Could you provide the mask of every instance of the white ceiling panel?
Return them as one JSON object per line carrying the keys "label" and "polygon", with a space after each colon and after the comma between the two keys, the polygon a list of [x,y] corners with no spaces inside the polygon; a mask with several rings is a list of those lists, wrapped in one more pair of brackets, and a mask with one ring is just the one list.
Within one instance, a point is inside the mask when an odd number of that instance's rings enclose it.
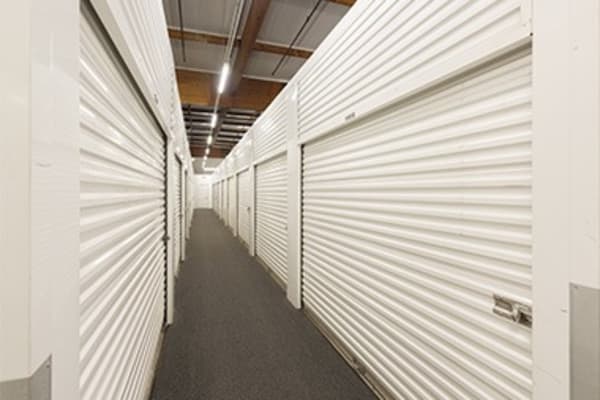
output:
{"label": "white ceiling panel", "polygon": [[[258,39],[288,45],[292,40],[302,25],[305,21],[311,10],[318,0],[272,0],[264,20]],[[349,9],[348,7],[327,1],[322,1],[309,23],[305,28],[295,46],[315,50],[323,40],[341,19]]]}
{"label": "white ceiling panel", "polygon": [[213,71],[217,71],[220,70],[223,62],[225,47],[223,46],[199,42],[187,41],[185,43],[186,57],[186,62],[183,61],[181,42],[178,40],[171,39],[171,43],[173,48],[175,62],[177,66],[184,67],[202,69]]}
{"label": "white ceiling panel", "polygon": [[270,75],[282,56],[277,54],[267,53],[254,51],[252,52],[245,70],[245,74],[255,76],[270,78],[275,78],[279,79],[290,80],[293,76],[304,63],[305,59],[290,57],[286,58],[277,71],[275,75]]}
{"label": "white ceiling panel", "polygon": [[[231,24],[231,19],[233,15],[236,2],[236,0],[181,0],[184,27],[188,29],[198,30],[227,35]],[[168,26],[180,26],[178,7],[178,0],[164,0],[164,6]]]}

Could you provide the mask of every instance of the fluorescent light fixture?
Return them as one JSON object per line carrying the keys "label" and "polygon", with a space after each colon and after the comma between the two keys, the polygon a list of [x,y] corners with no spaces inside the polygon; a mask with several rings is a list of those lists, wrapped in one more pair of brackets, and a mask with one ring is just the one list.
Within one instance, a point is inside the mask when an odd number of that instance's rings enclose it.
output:
{"label": "fluorescent light fixture", "polygon": [[213,113],[211,119],[211,125],[210,123],[211,128],[215,128],[217,123],[217,118],[218,118],[216,113]]}
{"label": "fluorescent light fixture", "polygon": [[225,62],[223,66],[221,73],[219,82],[218,87],[218,93],[221,94],[224,92],[230,70],[230,66],[228,62]]}
{"label": "fluorescent light fixture", "polygon": [[207,144],[210,145],[212,143],[213,139],[212,135],[209,135],[207,138]]}

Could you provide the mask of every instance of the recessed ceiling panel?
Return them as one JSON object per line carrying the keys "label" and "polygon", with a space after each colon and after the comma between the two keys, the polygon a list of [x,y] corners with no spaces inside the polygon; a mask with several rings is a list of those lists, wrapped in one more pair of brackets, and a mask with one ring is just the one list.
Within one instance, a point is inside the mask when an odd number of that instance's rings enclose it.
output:
{"label": "recessed ceiling panel", "polygon": [[[188,29],[205,31],[227,35],[229,32],[231,21],[234,11],[236,0],[181,0],[183,20],[183,26]],[[164,6],[168,26],[180,27],[180,23],[178,7],[178,0],[164,0]]]}
{"label": "recessed ceiling panel", "polygon": [[251,55],[247,66],[246,67],[245,74],[252,76],[258,76],[268,78],[274,78],[288,80],[292,78],[293,76],[306,60],[294,57],[287,57],[278,69],[275,75],[270,75],[282,57],[281,55],[269,53],[259,52],[254,51]]}
{"label": "recessed ceiling panel", "polygon": [[[292,40],[306,19],[317,0],[272,0],[264,20],[258,39],[288,45]],[[326,1],[321,1],[320,5],[294,46],[315,50],[323,40],[341,19],[349,9],[349,7]]]}
{"label": "recessed ceiling panel", "polygon": [[225,48],[224,46],[210,44],[201,42],[185,41],[186,60],[184,63],[182,52],[181,44],[180,40],[171,39],[174,54],[175,62],[178,67],[183,67],[215,71],[219,71],[222,66]]}

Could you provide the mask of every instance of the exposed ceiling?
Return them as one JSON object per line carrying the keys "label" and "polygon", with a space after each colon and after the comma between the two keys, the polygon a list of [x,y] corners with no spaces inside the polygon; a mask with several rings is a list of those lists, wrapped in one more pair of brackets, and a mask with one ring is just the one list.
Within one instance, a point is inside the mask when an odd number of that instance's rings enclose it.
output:
{"label": "exposed ceiling", "polygon": [[[213,133],[210,124],[210,120],[217,95],[216,90],[219,74],[223,64],[229,31],[235,11],[237,0],[163,0],[176,65],[179,88],[192,154],[198,157],[204,156],[208,135],[213,134],[213,142],[210,146],[210,157],[224,157],[240,139],[253,122],[270,103],[348,10],[355,0],[246,0],[232,56],[232,72],[226,92],[222,95],[218,112],[219,122]],[[297,35],[294,46],[289,46]]]}

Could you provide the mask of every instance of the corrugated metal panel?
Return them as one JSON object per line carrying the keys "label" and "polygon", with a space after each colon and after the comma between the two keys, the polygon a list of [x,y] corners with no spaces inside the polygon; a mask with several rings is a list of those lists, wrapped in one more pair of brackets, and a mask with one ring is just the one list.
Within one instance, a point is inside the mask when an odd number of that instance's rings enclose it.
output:
{"label": "corrugated metal panel", "polygon": [[173,60],[163,7],[159,0],[90,0],[95,8],[133,74],[151,107],[156,107],[165,128],[173,126],[173,117],[179,105],[175,84],[176,80]]}
{"label": "corrugated metal panel", "polygon": [[81,19],[80,104],[81,130],[80,144],[81,148],[80,305],[80,382],[81,398],[85,400],[108,399],[141,399],[150,385],[164,316],[164,288],[166,257],[163,239],[166,232],[165,180],[166,176],[165,142],[161,132],[92,18],[84,12]]}
{"label": "corrugated metal panel", "polygon": [[237,224],[237,202],[236,185],[235,176],[229,178],[227,182],[228,188],[228,225],[235,233],[235,227]]}
{"label": "corrugated metal panel", "polygon": [[178,159],[173,155],[174,159],[173,178],[174,187],[173,222],[173,226],[174,230],[173,235],[174,257],[175,275],[178,275],[179,271],[181,256],[182,219],[182,199],[181,176],[181,172],[182,166]]}
{"label": "corrugated metal panel", "polygon": [[287,118],[287,91],[284,89],[273,101],[266,110],[259,118],[256,122],[253,127],[255,146],[255,158],[257,161],[269,156],[276,154],[285,150],[287,134],[286,132]]}
{"label": "corrugated metal panel", "polygon": [[240,237],[246,245],[250,244],[250,233],[251,226],[250,222],[251,212],[251,187],[250,170],[245,170],[238,175],[238,210],[239,216],[238,229],[238,233]]}
{"label": "corrugated metal panel", "polygon": [[231,152],[234,153],[237,160],[236,165],[236,171],[238,171],[249,167],[251,162],[252,142],[250,138],[248,132],[244,137],[235,147]]}
{"label": "corrugated metal panel", "polygon": [[257,166],[256,173],[256,237],[256,253],[276,274],[287,285],[287,171],[286,156],[285,154]]}
{"label": "corrugated metal panel", "polygon": [[517,0],[397,1],[363,1],[358,3],[347,17],[353,23],[341,23],[299,73],[299,128],[301,135],[312,134],[332,129],[355,117],[365,115],[380,105],[411,93],[448,76],[477,61],[528,38],[531,32],[529,21],[530,0]]}
{"label": "corrugated metal panel", "polygon": [[355,354],[360,362],[398,399],[530,399],[532,394],[531,330],[493,314],[493,294],[501,294],[531,306],[531,61],[529,53],[519,53],[405,103],[401,103],[303,147],[303,298],[305,305],[315,312]]}

